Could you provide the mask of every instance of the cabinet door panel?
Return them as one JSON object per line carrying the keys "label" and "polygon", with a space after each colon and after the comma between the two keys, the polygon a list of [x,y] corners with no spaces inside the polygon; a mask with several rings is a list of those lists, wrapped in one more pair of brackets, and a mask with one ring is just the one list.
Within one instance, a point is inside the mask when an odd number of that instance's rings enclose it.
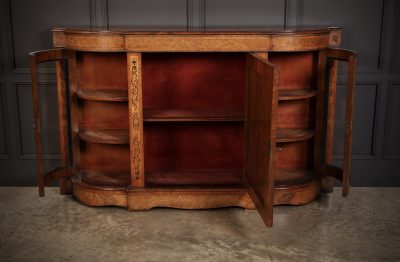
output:
{"label": "cabinet door panel", "polygon": [[[52,182],[59,179],[62,193],[67,193],[69,187],[67,177],[71,175],[70,162],[70,158],[68,142],[68,120],[67,99],[68,101],[65,61],[68,59],[69,53],[66,49],[53,49],[51,50],[44,50],[30,53],[30,60],[32,83],[32,93],[34,117],[33,121],[35,137],[37,164],[37,169],[39,184],[39,195],[44,197],[44,187]],[[54,60],[56,63],[57,82],[58,102],[59,123],[60,139],[60,152],[61,156],[60,167],[46,173],[43,172],[42,143],[40,129],[39,100],[37,74],[36,75],[37,64],[42,63],[49,62]]]}
{"label": "cabinet door panel", "polygon": [[[343,184],[342,196],[347,196],[350,189],[350,171],[351,153],[352,131],[352,125],[355,83],[356,54],[351,51],[333,48],[329,48],[320,52],[319,65],[320,70],[319,87],[317,98],[317,113],[315,147],[315,169],[320,173],[340,180]],[[331,154],[330,150],[330,146],[325,146],[332,143],[328,140],[332,139],[333,134],[334,118],[329,116],[329,110],[332,110],[332,103],[330,103],[331,95],[335,93],[336,83],[336,75],[329,72],[333,67],[327,67],[327,64],[338,63],[335,61],[347,61],[349,66],[348,69],[347,88],[345,116],[345,130],[343,168],[331,165],[327,159],[327,155]],[[323,125],[324,114],[328,116],[325,120],[326,126]],[[325,79],[325,75],[328,75],[328,79]]]}
{"label": "cabinet door panel", "polygon": [[277,81],[278,73],[277,69],[263,58],[255,54],[247,54],[247,92],[246,115],[246,142],[244,172],[244,179],[250,195],[258,210],[264,222],[268,226],[272,226],[274,174],[275,153],[276,145],[276,113],[278,101],[277,98]]}

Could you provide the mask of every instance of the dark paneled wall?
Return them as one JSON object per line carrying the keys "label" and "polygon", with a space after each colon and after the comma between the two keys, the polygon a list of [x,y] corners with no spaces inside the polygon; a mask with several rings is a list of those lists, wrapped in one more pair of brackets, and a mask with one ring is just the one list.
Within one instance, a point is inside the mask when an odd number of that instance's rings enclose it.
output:
{"label": "dark paneled wall", "polygon": [[[263,0],[167,0],[163,1],[151,0],[144,1],[132,0],[109,1],[105,0],[76,0],[62,1],[40,0],[33,1],[23,0],[0,0],[0,181],[0,185],[28,186],[36,184],[36,169],[32,122],[31,86],[27,52],[51,47],[51,28],[56,27],[81,26],[85,27],[130,26],[159,26],[186,27],[190,30],[200,30],[219,26],[242,27],[276,26],[289,28],[298,26],[317,25],[331,25],[344,27],[343,48],[356,50],[359,55],[359,63],[357,71],[352,174],[352,184],[358,186],[400,186],[400,69],[400,35],[399,28],[400,1],[392,0],[356,0],[352,1],[306,0],[269,1]],[[41,67],[39,71],[43,133],[45,157],[47,167],[55,166],[59,158],[58,145],[55,79],[52,66]],[[337,130],[342,131],[345,90],[346,67],[341,65],[339,76],[337,118]],[[335,160],[340,164],[343,138],[342,132],[336,132],[335,141]]]}

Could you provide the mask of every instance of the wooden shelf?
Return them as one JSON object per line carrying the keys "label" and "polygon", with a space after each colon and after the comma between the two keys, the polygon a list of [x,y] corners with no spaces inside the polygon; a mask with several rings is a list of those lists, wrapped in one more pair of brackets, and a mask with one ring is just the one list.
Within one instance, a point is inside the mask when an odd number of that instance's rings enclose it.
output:
{"label": "wooden shelf", "polygon": [[145,109],[143,113],[144,115],[144,121],[151,122],[170,122],[177,121],[175,122],[203,121],[244,121],[244,110],[192,110],[176,109],[166,110],[155,110]]}
{"label": "wooden shelf", "polygon": [[146,172],[145,176],[146,178],[146,186],[155,187],[211,187],[243,187],[242,178],[242,174],[241,170],[178,170],[176,171]]}
{"label": "wooden shelf", "polygon": [[278,100],[281,101],[293,100],[304,99],[310,98],[316,96],[317,92],[316,90],[306,89],[284,89],[282,90],[278,90]]}
{"label": "wooden shelf", "polygon": [[121,101],[123,102],[128,101],[128,94],[126,90],[80,90],[78,91],[77,92],[77,96],[82,99],[88,100],[103,101]]}
{"label": "wooden shelf", "polygon": [[83,140],[87,142],[97,143],[110,144],[129,144],[129,130],[117,129],[99,129],[97,130],[80,130],[79,133],[79,137]]}
{"label": "wooden shelf", "polygon": [[112,187],[125,187],[129,185],[130,183],[130,174],[129,172],[123,173],[125,172],[111,172],[91,171],[84,171],[80,173],[81,181],[95,186]]}
{"label": "wooden shelf", "polygon": [[311,186],[320,181],[320,176],[316,173],[310,170],[304,169],[276,169],[275,174],[274,187],[277,189],[293,188],[291,189],[299,188],[303,188]]}
{"label": "wooden shelf", "polygon": [[315,135],[313,130],[305,129],[291,129],[287,128],[289,129],[278,129],[277,132],[277,142],[292,142],[306,140],[311,138]]}

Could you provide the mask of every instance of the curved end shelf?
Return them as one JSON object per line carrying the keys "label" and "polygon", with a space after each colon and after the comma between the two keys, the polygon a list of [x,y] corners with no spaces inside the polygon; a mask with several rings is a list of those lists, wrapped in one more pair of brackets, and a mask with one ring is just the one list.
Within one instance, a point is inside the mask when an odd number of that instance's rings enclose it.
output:
{"label": "curved end shelf", "polygon": [[277,130],[276,141],[279,142],[292,142],[306,140],[311,138],[315,135],[313,130],[305,129],[291,129],[287,128],[289,129],[279,129]]}
{"label": "curved end shelf", "polygon": [[296,188],[307,187],[314,184],[320,180],[320,176],[316,173],[310,170],[304,169],[276,169],[275,174],[274,187],[278,189],[288,188],[292,188],[292,189]]}
{"label": "curved end shelf", "polygon": [[278,90],[278,100],[281,101],[296,100],[301,99],[305,99],[310,98],[316,96],[317,92],[316,90],[308,89],[280,89],[282,90]]}
{"label": "curved end shelf", "polygon": [[127,201],[126,186],[122,187],[118,186],[105,186],[95,185],[91,183],[98,181],[90,181],[86,178],[82,179],[82,172],[80,172],[75,174],[71,177],[72,187],[74,197],[80,202],[86,205],[91,206],[116,206],[127,207]]}
{"label": "curved end shelf", "polygon": [[197,110],[175,109],[161,110],[147,109],[143,109],[144,119],[145,122],[199,122],[222,121],[231,122],[240,121],[244,121],[244,114],[243,110]]}
{"label": "curved end shelf", "polygon": [[77,92],[77,96],[82,99],[88,100],[101,101],[121,102],[125,102],[128,101],[128,94],[126,90],[80,90],[78,91]]}
{"label": "curved end shelf", "polygon": [[200,170],[172,170],[168,171],[148,172],[146,174],[146,186],[153,187],[164,187],[168,186],[173,187],[192,187],[227,188],[242,188],[242,174],[241,170]]}
{"label": "curved end shelf", "polygon": [[95,186],[117,188],[123,188],[127,187],[130,183],[130,173],[128,172],[125,173],[121,172],[113,172],[93,171],[84,171],[80,173],[80,177],[81,181]]}
{"label": "curved end shelf", "polygon": [[129,144],[130,140],[129,135],[129,130],[106,129],[102,129],[98,130],[80,130],[79,133],[79,138],[87,142],[97,143],[110,144]]}

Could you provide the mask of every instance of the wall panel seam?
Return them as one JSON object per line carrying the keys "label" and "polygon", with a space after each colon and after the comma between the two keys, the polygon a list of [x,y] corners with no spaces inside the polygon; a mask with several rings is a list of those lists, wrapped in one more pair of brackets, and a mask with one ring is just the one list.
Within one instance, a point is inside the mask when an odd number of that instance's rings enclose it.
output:
{"label": "wall panel seam", "polygon": [[[385,116],[383,136],[383,142],[382,159],[385,160],[396,160],[400,159],[400,154],[386,154],[385,151],[387,143],[389,143],[386,133],[389,128],[391,125],[393,120],[391,119],[393,112],[392,108],[393,106],[393,100],[391,99],[387,99],[385,110]],[[392,94],[393,90],[393,88],[400,88],[400,81],[389,81],[388,85],[387,94],[387,98],[390,98]]]}
{"label": "wall panel seam", "polygon": [[89,11],[90,23],[90,27],[92,28],[96,27],[97,23],[96,14],[96,0],[89,0]]}
{"label": "wall panel seam", "polygon": [[6,101],[5,96],[6,98],[6,92],[4,83],[0,83],[0,100],[1,104],[0,104],[2,115],[2,121],[1,126],[3,130],[4,144],[5,148],[5,152],[2,154],[0,154],[0,159],[3,160],[7,160],[12,159],[10,152],[10,145],[8,136],[9,126],[9,122],[8,111],[5,105],[6,105]]}
{"label": "wall panel seam", "polygon": [[399,27],[400,20],[398,12],[397,14],[395,10],[400,10],[400,1],[394,1],[395,3],[392,21],[393,22],[392,35],[390,53],[389,72],[392,73],[400,73],[400,64],[395,65],[397,64],[396,63],[395,59],[397,58],[399,51],[399,45],[400,43],[398,42],[399,38],[399,32],[400,34]]}
{"label": "wall panel seam", "polygon": [[6,17],[7,22],[6,20],[8,30],[6,33],[6,42],[8,43],[9,63],[12,72],[16,71],[15,53],[14,42],[14,36],[12,20],[12,7],[11,0],[7,0],[8,5],[7,7],[9,11],[8,13],[8,17]]}

